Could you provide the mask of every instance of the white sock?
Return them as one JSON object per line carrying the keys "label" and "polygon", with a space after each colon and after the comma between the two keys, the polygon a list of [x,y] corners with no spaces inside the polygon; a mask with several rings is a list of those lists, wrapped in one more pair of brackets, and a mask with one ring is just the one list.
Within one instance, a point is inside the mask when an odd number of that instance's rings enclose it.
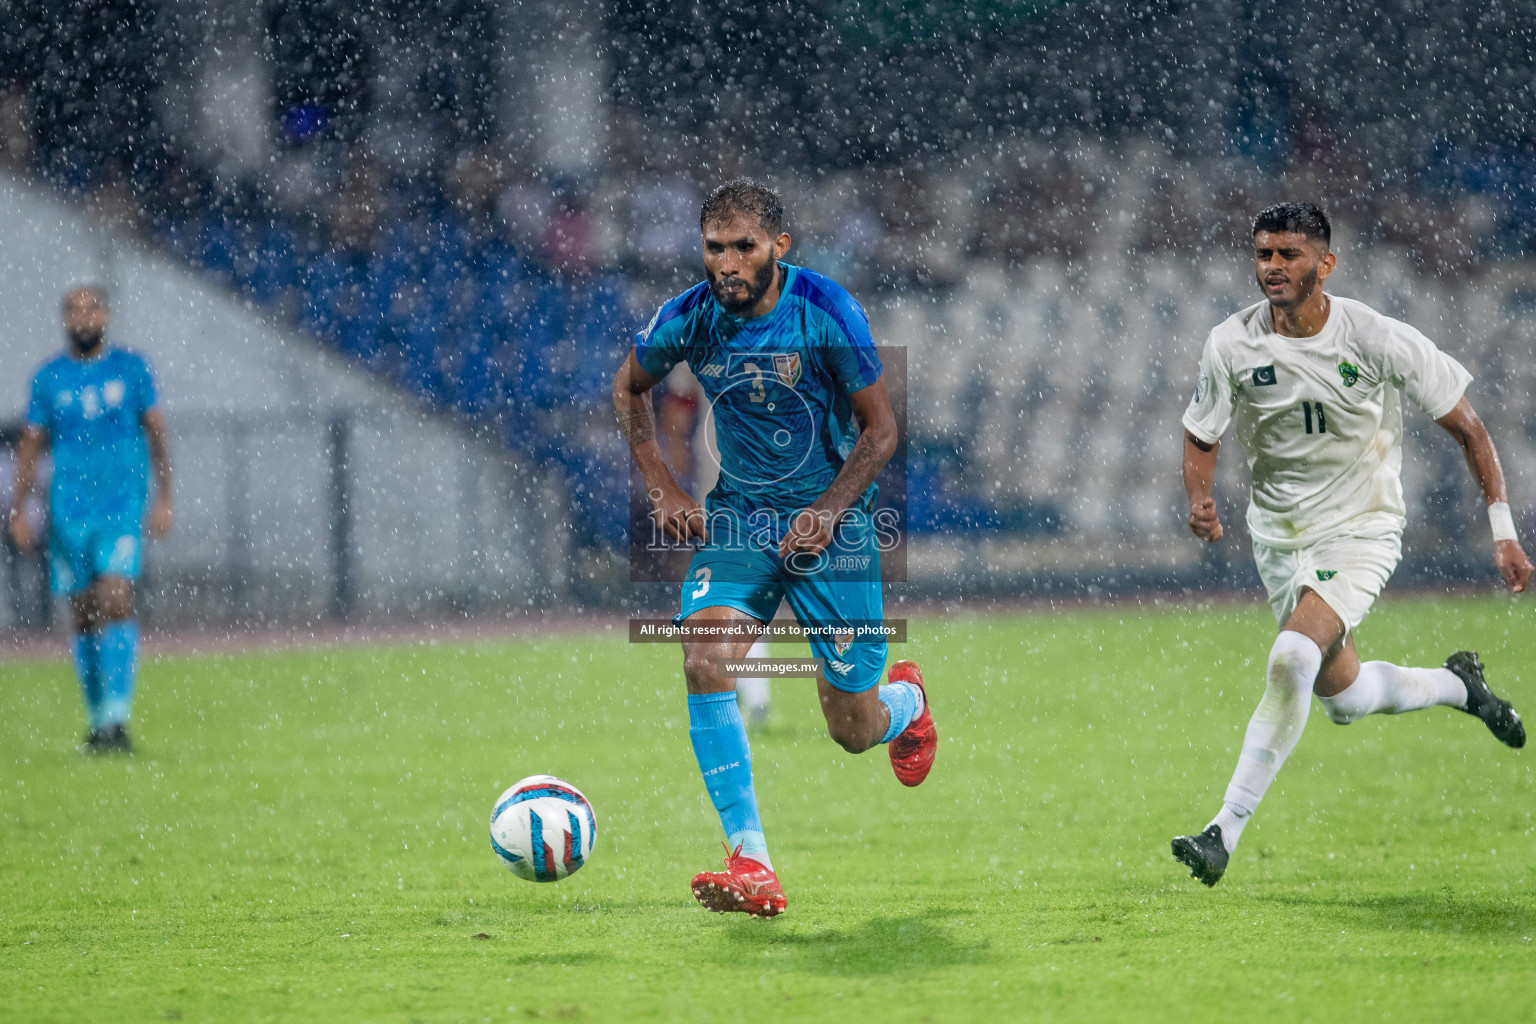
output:
{"label": "white sock", "polygon": [[1266,690],[1247,728],[1238,763],[1225,794],[1223,810],[1212,823],[1221,827],[1224,844],[1229,853],[1234,852],[1238,836],[1302,734],[1310,708],[1312,687],[1322,662],[1322,653],[1315,642],[1299,632],[1285,630],[1278,634],[1268,659]]}
{"label": "white sock", "polygon": [[[750,718],[761,718],[766,714],[770,701],[770,686],[769,677],[738,677],[736,687],[739,701],[743,708],[748,711]],[[770,657],[769,645],[765,639],[756,640],[745,656],[752,659]]]}
{"label": "white sock", "polygon": [[1224,804],[1221,810],[1210,824],[1219,826],[1224,846],[1229,855],[1233,853],[1243,830],[1252,817],[1251,812],[1239,809],[1230,804]]}
{"label": "white sock", "polygon": [[1400,667],[1387,662],[1373,661],[1362,664],[1356,680],[1342,692],[1331,697],[1318,697],[1330,719],[1337,724],[1348,724],[1372,713],[1398,714],[1438,705],[1465,708],[1467,695],[1464,682],[1449,669]]}

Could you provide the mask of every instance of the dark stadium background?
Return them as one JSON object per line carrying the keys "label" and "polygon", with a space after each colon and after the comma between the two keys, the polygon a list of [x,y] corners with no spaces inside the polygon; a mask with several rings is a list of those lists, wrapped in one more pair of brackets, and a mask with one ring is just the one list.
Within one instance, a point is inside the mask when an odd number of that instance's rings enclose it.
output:
{"label": "dark stadium background", "polygon": [[[661,300],[698,277],[696,218],[701,191],[729,174],[752,173],[784,187],[799,260],[842,280],[869,308],[879,342],[908,351],[907,596],[1120,593],[1139,588],[1248,587],[1255,583],[1241,525],[1241,460],[1232,444],[1221,477],[1229,542],[1204,550],[1187,537],[1177,476],[1178,423],[1204,331],[1253,297],[1244,248],[1252,213],[1275,199],[1318,198],[1336,217],[1342,268],[1336,287],[1413,321],[1475,371],[1475,398],[1503,452],[1518,523],[1529,537],[1536,503],[1536,133],[1536,5],[1507,3],[1110,3],[805,2],[792,4],[24,2],[0,2],[0,198],[27,223],[70,223],[91,250],[46,281],[62,284],[82,266],[113,288],[119,342],[144,347],[183,384],[166,398],[179,468],[178,531],[150,552],[145,610],[150,622],[396,617],[665,606],[670,587],[630,584],[628,457],[612,423],[607,382],[629,339]],[[1408,409],[1409,550],[1400,577],[1427,586],[1488,586],[1487,531],[1455,446]],[[210,397],[235,357],[259,362],[267,349],[362,387],[346,399]],[[56,291],[7,298],[32,319],[1,328],[0,423],[20,421],[29,369],[55,346]],[[36,568],[7,547],[1,624],[43,622]],[[13,281],[61,258],[57,240],[11,236],[2,259]],[[218,307],[218,331],[194,311]]]}

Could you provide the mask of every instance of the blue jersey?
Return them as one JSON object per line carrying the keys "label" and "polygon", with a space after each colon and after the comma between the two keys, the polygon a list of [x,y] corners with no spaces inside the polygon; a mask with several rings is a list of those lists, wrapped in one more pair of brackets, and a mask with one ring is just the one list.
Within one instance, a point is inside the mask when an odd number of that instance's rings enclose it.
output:
{"label": "blue jersey", "polygon": [[27,423],[48,432],[53,463],[49,512],[56,522],[79,523],[93,520],[141,517],[148,493],[149,460],[141,416],[157,402],[151,369],[141,355],[113,347],[93,359],[79,360],[63,354],[43,365],[33,378]]}
{"label": "blue jersey", "polygon": [[[781,262],[785,274],[780,297],[771,313],[746,320],[720,308],[706,281],[665,303],[636,340],[636,360],[649,376],[664,377],[678,362],[686,362],[703,387],[714,423],[714,446],[709,455],[718,461],[721,476],[708,501],[712,512],[721,506],[747,517],[760,512],[773,513],[775,539],[783,535],[788,515],[813,503],[831,485],[858,437],[848,396],[878,381],[883,369],[872,342],[866,313],[845,289],[821,274]],[[859,503],[872,505],[875,489],[872,484]]]}

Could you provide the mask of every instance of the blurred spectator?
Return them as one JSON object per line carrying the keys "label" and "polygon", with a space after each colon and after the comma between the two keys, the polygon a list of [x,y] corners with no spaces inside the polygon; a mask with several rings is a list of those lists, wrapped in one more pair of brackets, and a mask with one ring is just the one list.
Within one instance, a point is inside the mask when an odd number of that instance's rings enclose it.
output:
{"label": "blurred spectator", "polygon": [[1336,150],[1334,135],[1325,115],[1316,105],[1308,105],[1302,111],[1293,132],[1294,162],[1300,166],[1316,165],[1327,165],[1333,160]]}
{"label": "blurred spectator", "polygon": [[887,244],[881,247],[878,260],[881,285],[893,288],[923,287],[946,283],[951,279],[951,266],[940,249],[940,235],[943,229],[939,198],[939,177],[925,172],[896,168],[880,174],[877,179],[878,210]]}
{"label": "blurred spectator", "polygon": [[1069,260],[1078,258],[1093,235],[1094,189],[1080,177],[1061,152],[1027,145],[1008,152],[996,174],[989,177],[983,193],[986,215],[980,220],[973,248],[979,255],[1020,264],[1040,255]]}
{"label": "blurred spectator", "polygon": [[140,234],[145,225],[143,205],[133,194],[131,188],[116,175],[91,192],[86,198],[87,207],[110,230],[136,235]]}
{"label": "blurred spectator", "polygon": [[1465,196],[1453,202],[1425,202],[1400,192],[1377,205],[1381,242],[1387,245],[1402,247],[1419,266],[1438,272],[1462,271],[1473,264],[1479,255],[1479,238],[1486,235],[1497,222],[1497,216],[1487,202],[1476,196]]}
{"label": "blurred spectator", "polygon": [[507,186],[496,202],[496,214],[508,239],[518,251],[534,259],[543,257],[547,229],[555,210],[555,197],[544,181],[531,176]]}
{"label": "blurred spectator", "polygon": [[1185,190],[1178,179],[1170,174],[1161,174],[1151,184],[1139,212],[1139,234],[1137,242],[1140,249],[1154,251],[1185,248],[1191,239],[1203,237],[1204,232],[1197,219],[1199,215],[1186,204]]}
{"label": "blurred spectator", "polygon": [[0,93],[0,167],[16,173],[23,173],[30,167],[33,157],[32,137],[28,119],[26,93],[21,87],[13,86]]}
{"label": "blurred spectator", "polygon": [[855,180],[835,179],[826,182],[820,196],[814,194],[802,210],[799,196],[794,200],[795,216],[788,228],[794,239],[790,260],[830,276],[858,295],[872,286],[872,271],[879,262],[887,238],[880,218],[861,198]]}
{"label": "blurred spectator", "polygon": [[494,209],[500,194],[505,162],[485,148],[476,148],[459,153],[448,173],[449,192],[456,207],[464,215],[479,218],[489,215]]}
{"label": "blurred spectator", "polygon": [[358,160],[343,178],[336,200],[330,209],[330,225],[331,235],[339,245],[362,252],[378,246],[377,233],[382,201],[379,175],[371,162]]}
{"label": "blurred spectator", "polygon": [[696,256],[699,244],[699,206],[702,198],[693,183],[679,175],[672,175],[639,187],[631,201],[632,238],[640,269],[653,276],[669,276],[675,273],[679,262]]}
{"label": "blurred spectator", "polygon": [[[24,553],[17,548],[9,523],[0,522],[0,571],[3,575],[9,619],[19,628],[45,628],[50,622],[51,602],[48,581],[46,545],[38,545],[32,552]],[[10,510],[14,490],[16,449],[23,430],[18,426],[0,427],[0,508]],[[45,515],[38,497],[28,504],[28,515],[38,536],[45,536]],[[40,478],[34,493],[39,496],[47,494],[47,481]]]}
{"label": "blurred spectator", "polygon": [[544,235],[544,251],[546,260],[553,271],[562,275],[584,276],[590,273],[597,265],[597,255],[595,231],[583,196],[573,189],[565,189],[558,197],[554,215],[547,224]]}
{"label": "blurred spectator", "polygon": [[340,167],[344,155],[340,146],[332,140],[310,138],[297,145],[284,147],[273,163],[273,168],[262,184],[284,210],[294,214],[324,212],[341,178]]}

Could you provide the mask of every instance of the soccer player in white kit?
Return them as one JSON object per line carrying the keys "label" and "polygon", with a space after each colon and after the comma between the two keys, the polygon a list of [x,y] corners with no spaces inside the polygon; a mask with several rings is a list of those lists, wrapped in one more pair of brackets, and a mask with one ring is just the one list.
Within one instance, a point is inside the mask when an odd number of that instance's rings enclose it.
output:
{"label": "soccer player in white kit", "polygon": [[1499,459],[1487,432],[1464,394],[1472,375],[1417,330],[1353,300],[1327,294],[1321,286],[1335,266],[1326,214],[1311,203],[1285,203],[1263,210],[1254,226],[1257,281],[1266,299],[1234,315],[1211,331],[1201,357],[1198,384],[1185,416],[1183,473],[1193,533],[1212,544],[1223,536],[1211,492],[1220,440],[1234,419],[1253,474],[1248,518],[1256,563],[1281,630],[1269,654],[1266,690],[1249,725],[1221,810],[1202,833],[1174,838],[1172,853],[1209,887],[1221,878],[1242,831],[1303,731],[1314,692],[1333,723],[1347,724],[1370,713],[1396,714],[1442,704],[1480,718],[1499,740],[1512,747],[1524,746],[1525,732],[1517,713],[1490,690],[1475,652],[1456,652],[1439,668],[1404,668],[1382,661],[1361,663],[1351,637],[1400,560],[1405,507],[1401,481],[1402,393],[1457,440],[1488,504],[1497,566],[1511,591],[1523,591],[1533,567],[1516,536]]}

